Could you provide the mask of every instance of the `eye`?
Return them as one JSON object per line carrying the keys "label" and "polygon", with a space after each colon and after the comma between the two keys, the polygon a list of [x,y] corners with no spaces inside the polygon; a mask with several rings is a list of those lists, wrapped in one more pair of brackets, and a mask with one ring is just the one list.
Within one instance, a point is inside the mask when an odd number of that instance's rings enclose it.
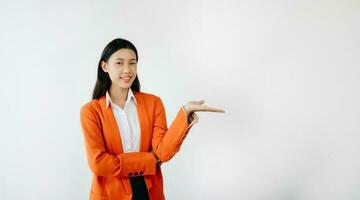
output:
{"label": "eye", "polygon": [[129,64],[134,65],[137,63],[134,62]]}
{"label": "eye", "polygon": [[115,64],[119,64],[122,65],[124,63],[121,62],[119,62]]}

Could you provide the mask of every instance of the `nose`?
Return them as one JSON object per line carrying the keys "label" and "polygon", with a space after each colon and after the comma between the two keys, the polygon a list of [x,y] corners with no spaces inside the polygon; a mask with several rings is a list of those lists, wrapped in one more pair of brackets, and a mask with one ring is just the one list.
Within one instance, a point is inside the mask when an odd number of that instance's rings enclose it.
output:
{"label": "nose", "polygon": [[130,72],[130,68],[128,64],[125,64],[124,69],[123,71],[126,72]]}

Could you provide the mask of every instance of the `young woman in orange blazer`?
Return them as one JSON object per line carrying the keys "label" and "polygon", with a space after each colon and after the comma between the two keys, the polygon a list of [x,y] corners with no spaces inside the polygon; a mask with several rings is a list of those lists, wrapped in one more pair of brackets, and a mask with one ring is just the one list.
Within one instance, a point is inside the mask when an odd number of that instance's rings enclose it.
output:
{"label": "young woman in orange blazer", "polygon": [[137,67],[138,55],[135,46],[129,41],[121,38],[117,38],[110,42],[103,50],[98,66],[97,79],[91,100],[81,107],[80,116],[87,156],[88,163],[93,175],[90,196],[90,200],[135,200],[142,199],[161,200],[165,199],[163,188],[163,179],[161,171],[161,163],[168,161],[178,152],[183,141],[193,125],[199,121],[195,111],[225,112],[224,110],[206,106],[203,101],[190,101],[179,109],[173,122],[168,129],[164,105],[160,97],[152,94],[141,92],[139,79],[137,75]]}

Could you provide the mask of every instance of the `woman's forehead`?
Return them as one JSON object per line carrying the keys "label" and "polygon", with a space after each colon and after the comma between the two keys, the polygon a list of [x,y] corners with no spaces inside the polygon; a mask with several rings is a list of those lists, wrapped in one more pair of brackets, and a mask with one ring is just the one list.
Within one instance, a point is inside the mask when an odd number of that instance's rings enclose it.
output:
{"label": "woman's forehead", "polygon": [[111,55],[110,59],[117,60],[129,60],[136,59],[136,55],[134,51],[130,49],[128,49],[122,48],[124,49],[120,49]]}

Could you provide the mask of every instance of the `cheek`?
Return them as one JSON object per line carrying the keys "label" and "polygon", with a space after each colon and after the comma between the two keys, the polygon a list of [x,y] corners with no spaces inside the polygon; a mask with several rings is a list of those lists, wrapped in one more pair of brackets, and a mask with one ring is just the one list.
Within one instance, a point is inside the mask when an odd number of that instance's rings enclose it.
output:
{"label": "cheek", "polygon": [[134,67],[131,69],[134,75],[135,74],[137,73],[137,67]]}
{"label": "cheek", "polygon": [[118,75],[117,76],[118,73],[116,71],[112,70],[108,70],[108,72],[109,76],[112,81],[116,79],[117,79]]}

